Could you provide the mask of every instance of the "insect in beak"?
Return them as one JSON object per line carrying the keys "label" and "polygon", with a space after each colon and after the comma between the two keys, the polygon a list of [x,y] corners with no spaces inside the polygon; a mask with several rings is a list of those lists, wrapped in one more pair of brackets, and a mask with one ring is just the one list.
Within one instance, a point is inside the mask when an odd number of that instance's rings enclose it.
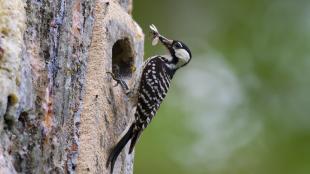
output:
{"label": "insect in beak", "polygon": [[154,46],[158,44],[158,40],[159,41],[169,49],[170,48],[171,48],[173,41],[173,40],[168,39],[160,34],[157,29],[155,25],[151,24],[153,25],[150,25],[151,32],[153,35],[152,45]]}

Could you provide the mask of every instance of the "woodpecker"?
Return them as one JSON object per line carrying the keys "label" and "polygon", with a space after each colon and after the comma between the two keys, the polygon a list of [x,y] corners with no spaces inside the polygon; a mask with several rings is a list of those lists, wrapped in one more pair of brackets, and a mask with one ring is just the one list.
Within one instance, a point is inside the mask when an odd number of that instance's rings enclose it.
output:
{"label": "woodpecker", "polygon": [[[144,63],[143,66],[141,78],[138,90],[138,99],[136,107],[135,115],[135,119],[124,136],[120,140],[112,150],[109,156],[106,166],[108,168],[111,163],[111,174],[112,174],[115,162],[118,156],[127,143],[131,140],[129,150],[129,154],[131,154],[138,139],[143,131],[149,124],[159,108],[161,103],[165,97],[170,86],[171,81],[176,71],[190,62],[192,56],[191,52],[187,46],[181,41],[173,40],[168,39],[160,34],[157,29],[154,25],[150,25],[151,32],[153,37],[152,45],[156,45],[159,41],[166,47],[168,51],[168,55],[159,55],[148,58]],[[124,82],[118,82],[123,81],[119,78],[113,77],[119,84],[123,84]]]}

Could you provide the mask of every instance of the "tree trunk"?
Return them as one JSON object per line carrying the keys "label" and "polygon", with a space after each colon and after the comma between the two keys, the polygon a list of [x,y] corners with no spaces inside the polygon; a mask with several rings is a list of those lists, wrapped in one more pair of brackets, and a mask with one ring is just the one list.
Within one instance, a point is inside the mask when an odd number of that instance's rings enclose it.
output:
{"label": "tree trunk", "polygon": [[[134,90],[137,86],[143,60],[143,42],[144,36],[140,27],[131,19],[132,0],[75,0],[71,1],[57,0],[0,0],[0,173],[40,173],[109,173],[105,166],[109,152],[116,143],[122,132],[129,126],[129,122],[133,119],[134,107],[136,99],[127,97],[120,86],[112,87],[115,83],[106,72],[118,72],[126,81],[130,89]],[[132,173],[133,167],[133,156],[128,154],[127,148],[120,156],[115,166],[114,173]]]}

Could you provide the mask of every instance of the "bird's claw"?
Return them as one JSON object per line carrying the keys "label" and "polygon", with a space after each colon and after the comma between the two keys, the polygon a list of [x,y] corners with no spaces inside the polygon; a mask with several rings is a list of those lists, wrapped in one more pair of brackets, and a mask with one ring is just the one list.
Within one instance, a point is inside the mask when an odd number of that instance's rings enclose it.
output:
{"label": "bird's claw", "polygon": [[115,80],[117,83],[112,87],[115,87],[119,85],[121,86],[124,91],[125,91],[126,95],[129,93],[130,93],[128,86],[125,81],[121,79],[122,78],[118,76],[117,78],[114,73],[110,72],[107,72],[107,74],[110,74],[113,80]]}

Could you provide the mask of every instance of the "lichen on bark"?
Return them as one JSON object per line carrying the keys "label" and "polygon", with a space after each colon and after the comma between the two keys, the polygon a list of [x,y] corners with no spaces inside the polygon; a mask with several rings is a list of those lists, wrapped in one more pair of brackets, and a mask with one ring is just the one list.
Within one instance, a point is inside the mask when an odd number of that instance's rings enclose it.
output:
{"label": "lichen on bark", "polygon": [[23,34],[26,26],[25,24],[26,16],[25,18],[24,2],[15,0],[9,1],[2,1],[0,3],[0,87],[1,91],[0,100],[0,118],[5,116],[7,120],[15,119],[15,113],[18,107],[19,99],[20,99],[19,88],[21,81],[21,66],[22,56],[21,56],[23,44]]}

